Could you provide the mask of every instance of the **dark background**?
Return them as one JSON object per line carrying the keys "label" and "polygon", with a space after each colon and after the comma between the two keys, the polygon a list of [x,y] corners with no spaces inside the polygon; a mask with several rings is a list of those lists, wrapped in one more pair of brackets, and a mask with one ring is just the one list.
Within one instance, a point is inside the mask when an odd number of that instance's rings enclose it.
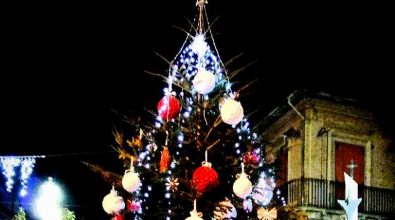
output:
{"label": "dark background", "polygon": [[[77,212],[78,219],[104,219],[106,215],[101,207],[101,201],[111,188],[83,165],[81,161],[103,164],[109,169],[121,173],[119,162],[112,150],[112,132],[116,118],[112,111],[141,113],[143,108],[154,109],[161,96],[164,85],[161,80],[144,73],[144,69],[164,74],[169,66],[153,52],[157,52],[170,59],[175,56],[185,39],[185,34],[172,26],[189,29],[187,19],[192,20],[197,13],[194,0],[184,1],[136,1],[126,4],[94,2],[90,3],[18,4],[2,7],[1,36],[0,119],[0,155],[18,155],[39,154],[54,155],[38,161],[34,175],[39,178],[52,176],[64,185],[69,194],[68,206]],[[238,78],[242,83],[258,79],[248,90],[242,102],[248,113],[257,110],[256,119],[261,119],[277,105],[285,103],[287,95],[297,89],[309,89],[357,99],[368,109],[372,111],[389,134],[393,135],[392,124],[393,81],[389,76],[394,72],[390,60],[393,49],[393,28],[385,5],[372,5],[360,3],[322,3],[243,1],[220,1],[210,0],[208,7],[208,14],[212,22],[218,15],[219,19],[212,28],[221,58],[224,62],[241,52],[246,54],[230,68],[240,67],[252,61],[257,61]]]}

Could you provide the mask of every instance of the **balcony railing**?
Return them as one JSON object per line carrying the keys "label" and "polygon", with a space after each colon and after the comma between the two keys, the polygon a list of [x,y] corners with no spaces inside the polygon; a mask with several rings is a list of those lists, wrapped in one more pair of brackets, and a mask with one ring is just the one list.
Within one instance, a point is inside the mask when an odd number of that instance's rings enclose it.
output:
{"label": "balcony railing", "polygon": [[[336,202],[338,198],[344,200],[344,192],[345,188],[344,183],[340,183],[325,180],[305,178],[306,179],[298,179],[290,181],[279,188],[282,189],[282,193],[285,194],[285,198],[288,198],[288,203],[293,203],[299,206],[308,206],[329,209],[341,209],[340,205]],[[358,196],[363,199],[359,207],[359,212],[384,215],[395,214],[395,190],[384,189],[359,185],[358,188]]]}

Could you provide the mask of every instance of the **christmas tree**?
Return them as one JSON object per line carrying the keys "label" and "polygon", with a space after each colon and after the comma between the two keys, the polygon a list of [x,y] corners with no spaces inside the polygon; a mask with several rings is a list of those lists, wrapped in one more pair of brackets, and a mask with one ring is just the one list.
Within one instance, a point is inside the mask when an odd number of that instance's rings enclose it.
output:
{"label": "christmas tree", "polygon": [[241,93],[247,86],[243,85],[236,89],[232,81],[241,69],[231,72],[226,71],[228,63],[223,63],[217,50],[206,11],[206,0],[197,0],[198,15],[194,22],[190,22],[192,27],[179,52],[169,64],[169,71],[164,75],[160,75],[166,82],[163,97],[158,97],[159,102],[156,111],[151,112],[152,118],[148,119],[123,117],[126,126],[114,131],[117,152],[128,168],[123,175],[109,172],[95,166],[91,166],[93,170],[101,172],[108,181],[113,184],[113,188],[109,194],[105,196],[102,203],[105,211],[115,219],[186,219],[190,220],[207,219],[276,219],[279,215],[276,211],[286,204],[275,184],[276,167],[270,157],[265,157],[265,147],[261,142],[258,132],[252,128],[239,98]]}

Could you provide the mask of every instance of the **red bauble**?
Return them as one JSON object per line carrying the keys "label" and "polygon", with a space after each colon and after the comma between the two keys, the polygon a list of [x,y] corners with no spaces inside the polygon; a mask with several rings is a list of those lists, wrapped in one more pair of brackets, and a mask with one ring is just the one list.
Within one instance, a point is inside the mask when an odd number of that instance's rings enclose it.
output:
{"label": "red bauble", "polygon": [[118,214],[116,215],[111,219],[114,220],[124,220],[124,218],[122,214]]}
{"label": "red bauble", "polygon": [[206,190],[219,184],[219,181],[218,174],[211,166],[207,166],[203,165],[194,171],[193,176],[193,185],[197,191],[204,193]]}
{"label": "red bauble", "polygon": [[174,118],[176,118],[180,111],[180,104],[178,100],[173,96],[167,95],[169,96],[164,96],[159,102],[157,106],[158,113],[161,118],[168,121]]}

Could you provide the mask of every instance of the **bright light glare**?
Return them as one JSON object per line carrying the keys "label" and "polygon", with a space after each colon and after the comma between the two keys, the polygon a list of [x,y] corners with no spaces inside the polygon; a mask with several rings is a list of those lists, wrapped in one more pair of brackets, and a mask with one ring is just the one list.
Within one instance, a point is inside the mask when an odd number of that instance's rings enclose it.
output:
{"label": "bright light glare", "polygon": [[46,182],[41,185],[38,192],[38,197],[35,202],[35,209],[36,213],[40,220],[61,220],[62,216],[62,212],[61,203],[63,198],[63,194],[61,188],[54,182],[52,178],[49,178]]}

